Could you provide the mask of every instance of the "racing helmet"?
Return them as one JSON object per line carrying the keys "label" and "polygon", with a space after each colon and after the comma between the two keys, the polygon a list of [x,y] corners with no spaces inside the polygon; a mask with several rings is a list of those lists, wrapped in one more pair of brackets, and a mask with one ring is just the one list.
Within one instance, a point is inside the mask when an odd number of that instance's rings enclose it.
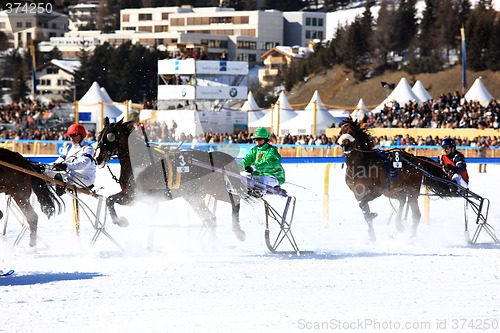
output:
{"label": "racing helmet", "polygon": [[441,147],[447,146],[456,147],[456,143],[454,139],[452,138],[445,138],[442,140]]}
{"label": "racing helmet", "polygon": [[261,127],[258,128],[257,127],[251,136],[251,139],[258,139],[260,138],[270,140],[270,135],[269,131],[265,128]]}
{"label": "racing helmet", "polygon": [[83,125],[79,124],[72,124],[67,130],[66,136],[69,136],[75,134],[80,134],[82,138],[82,139],[86,137],[87,134],[85,129]]}

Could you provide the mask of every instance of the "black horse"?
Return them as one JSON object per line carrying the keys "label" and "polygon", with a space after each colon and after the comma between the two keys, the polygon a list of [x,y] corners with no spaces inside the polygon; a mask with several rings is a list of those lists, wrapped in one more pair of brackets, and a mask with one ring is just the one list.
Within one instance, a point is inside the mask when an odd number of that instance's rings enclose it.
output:
{"label": "black horse", "polygon": [[[56,214],[60,214],[64,207],[64,202],[55,194],[55,190],[50,182],[36,176],[36,173],[42,173],[44,168],[37,168],[20,154],[4,148],[0,148],[0,164],[0,191],[12,197],[25,217],[30,229],[30,246],[36,246],[36,240],[38,221],[38,216],[30,202],[30,197],[33,190],[41,207],[43,213],[49,218]],[[0,210],[0,218],[4,215]]]}
{"label": "black horse", "polygon": [[104,126],[98,138],[95,156],[96,163],[100,167],[104,167],[110,160],[113,155],[117,155],[120,162],[120,176],[118,180],[122,191],[107,198],[107,203],[113,223],[123,226],[129,225],[124,217],[118,218],[113,204],[130,205],[137,199],[144,196],[167,200],[183,197],[201,218],[205,226],[212,227],[216,225],[216,218],[204,202],[207,194],[216,199],[230,203],[232,207],[232,229],[238,239],[244,241],[245,233],[241,228],[239,222],[240,198],[248,199],[246,185],[240,175],[240,167],[231,155],[220,152],[209,152],[194,150],[164,150],[157,147],[150,146],[145,136],[133,122],[125,122],[121,120],[116,123],[111,123],[106,117]]}
{"label": "black horse", "polygon": [[421,215],[418,203],[418,199],[422,183],[426,185],[432,192],[442,197],[454,196],[449,187],[449,179],[447,175],[439,165],[428,158],[415,156],[400,149],[383,150],[375,149],[372,138],[367,129],[361,128],[359,123],[349,120],[344,120],[340,130],[338,142],[342,147],[347,168],[345,179],[347,185],[353,192],[366,221],[369,227],[369,235],[371,240],[375,240],[375,235],[371,221],[376,217],[376,213],[370,211],[369,202],[383,195],[387,197],[397,199],[400,203],[396,218],[396,225],[399,230],[403,230],[402,218],[403,208],[407,202],[412,211],[412,236],[415,236]]}

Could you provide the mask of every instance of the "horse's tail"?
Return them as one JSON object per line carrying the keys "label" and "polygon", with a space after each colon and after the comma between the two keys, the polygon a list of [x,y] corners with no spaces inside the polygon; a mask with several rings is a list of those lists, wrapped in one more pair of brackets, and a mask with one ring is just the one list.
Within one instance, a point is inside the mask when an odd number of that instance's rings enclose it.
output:
{"label": "horse's tail", "polygon": [[64,203],[61,199],[56,193],[54,187],[47,181],[35,176],[31,176],[31,182],[32,188],[41,206],[42,212],[49,218],[57,214],[59,214],[63,211],[65,207]]}
{"label": "horse's tail", "polygon": [[421,156],[416,156],[418,167],[422,168],[423,178],[422,184],[428,188],[431,192],[437,195],[442,198],[456,196],[456,190],[455,192],[454,187],[449,184],[454,184],[450,179],[447,174],[440,165],[429,157]]}

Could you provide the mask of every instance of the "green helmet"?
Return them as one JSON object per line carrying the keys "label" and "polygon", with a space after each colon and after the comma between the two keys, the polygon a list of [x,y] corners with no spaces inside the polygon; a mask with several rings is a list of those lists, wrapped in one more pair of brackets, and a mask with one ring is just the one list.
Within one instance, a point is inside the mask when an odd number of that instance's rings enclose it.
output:
{"label": "green helmet", "polygon": [[258,128],[257,127],[251,136],[251,139],[255,139],[260,138],[270,140],[270,135],[269,131],[265,128],[261,127]]}

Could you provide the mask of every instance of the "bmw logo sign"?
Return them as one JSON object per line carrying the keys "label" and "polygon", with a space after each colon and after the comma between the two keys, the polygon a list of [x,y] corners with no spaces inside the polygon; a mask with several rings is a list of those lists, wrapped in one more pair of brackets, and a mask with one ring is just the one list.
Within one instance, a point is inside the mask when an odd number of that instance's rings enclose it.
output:
{"label": "bmw logo sign", "polygon": [[181,92],[182,97],[185,97],[187,93],[186,89],[184,87]]}
{"label": "bmw logo sign", "polygon": [[236,88],[234,88],[234,87],[230,89],[229,94],[231,97],[235,97],[236,96],[238,92]]}

